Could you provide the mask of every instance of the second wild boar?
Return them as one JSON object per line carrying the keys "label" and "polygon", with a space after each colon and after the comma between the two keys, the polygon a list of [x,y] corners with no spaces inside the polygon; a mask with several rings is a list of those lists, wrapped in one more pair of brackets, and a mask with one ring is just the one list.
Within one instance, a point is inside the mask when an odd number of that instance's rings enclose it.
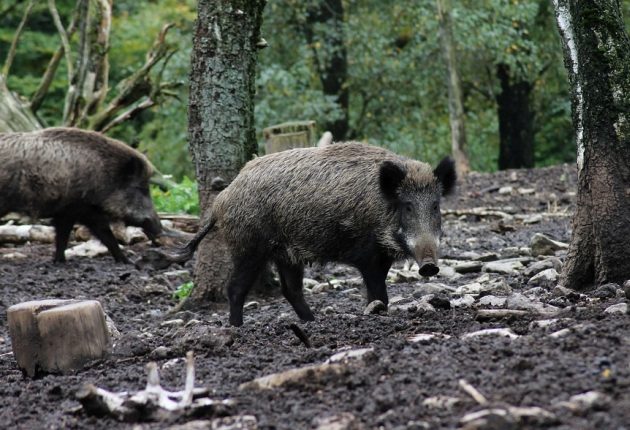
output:
{"label": "second wild boar", "polygon": [[152,174],[152,168],[145,156],[123,143],[94,132],[70,128],[51,128],[32,132],[0,134],[0,216],[13,211],[41,218],[51,218],[56,232],[54,261],[65,262],[64,252],[74,223],[84,224],[108,249],[117,262],[130,262],[120,248],[110,228],[110,222],[122,221],[129,225],[142,227],[149,238],[153,240],[162,232],[161,224],[153,205],[149,192],[149,179]]}

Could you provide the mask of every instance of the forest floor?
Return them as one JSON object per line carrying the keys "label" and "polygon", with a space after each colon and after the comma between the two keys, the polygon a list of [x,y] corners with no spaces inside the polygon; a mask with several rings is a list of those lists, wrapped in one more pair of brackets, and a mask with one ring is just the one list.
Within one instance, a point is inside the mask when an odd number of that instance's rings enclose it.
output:
{"label": "forest floor", "polygon": [[[306,298],[317,316],[316,322],[301,323],[283,297],[250,297],[242,328],[228,327],[225,307],[209,311],[168,313],[176,303],[171,292],[188,277],[179,267],[149,272],[114,263],[110,256],[70,259],[64,266],[51,263],[52,245],[34,244],[0,250],[0,428],[117,429],[224,429],[249,428],[272,429],[434,429],[447,428],[490,429],[529,428],[574,429],[630,429],[630,318],[624,310],[626,299],[622,286],[611,284],[583,294],[557,288],[553,270],[546,270],[547,277],[531,279],[540,269],[558,269],[566,251],[558,250],[555,256],[531,257],[530,241],[537,232],[568,244],[575,202],[576,178],[573,166],[511,171],[490,174],[471,174],[444,203],[441,273],[426,281],[396,265],[389,281],[390,312],[365,315],[364,289],[355,270],[337,265],[307,269]],[[48,298],[98,299],[121,333],[110,356],[70,375],[49,375],[34,379],[24,377],[13,358],[7,324],[7,307],[25,301]],[[189,349],[195,352],[197,386],[207,387],[213,399],[233,399],[235,403],[220,412],[235,418],[221,421],[210,413],[195,417],[184,415],[151,422],[120,422],[111,417],[89,416],[74,395],[85,382],[114,392],[145,389],[147,362],[157,361],[163,386],[175,391],[184,388],[184,356]],[[312,370],[274,388],[264,389],[240,385],[266,375],[312,365]],[[335,366],[322,365],[338,352],[368,348],[352,357],[334,361]],[[518,309],[507,317],[483,316],[486,309]],[[302,342],[290,327],[302,329],[309,342]],[[144,243],[127,248],[127,252],[141,253]],[[503,332],[477,332],[495,328],[511,329]],[[4,258],[19,251],[24,258]]]}

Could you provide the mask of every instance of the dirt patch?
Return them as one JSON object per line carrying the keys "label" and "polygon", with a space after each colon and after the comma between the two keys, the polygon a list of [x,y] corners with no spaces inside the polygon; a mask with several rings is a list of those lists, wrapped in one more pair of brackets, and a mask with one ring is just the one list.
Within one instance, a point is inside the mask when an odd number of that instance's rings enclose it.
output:
{"label": "dirt patch", "polygon": [[[452,290],[479,279],[481,272],[452,277],[439,276],[429,282],[450,286],[443,306],[435,306],[435,310],[413,305],[385,315],[363,315],[365,303],[363,287],[355,281],[358,273],[341,265],[308,268],[306,276],[331,286],[306,295],[318,321],[302,324],[283,298],[255,297],[245,311],[245,325],[237,330],[228,326],[226,309],[168,314],[175,302],[171,294],[184,278],[164,271],[146,272],[114,263],[109,256],[91,259],[76,258],[63,265],[52,264],[52,245],[32,245],[0,249],[2,256],[19,250],[26,258],[0,260],[0,410],[0,428],[134,428],[135,423],[120,423],[112,418],[87,416],[73,396],[81,385],[88,382],[112,391],[134,391],[145,387],[145,363],[157,360],[164,387],[174,390],[183,388],[184,352],[194,350],[197,364],[197,385],[209,387],[213,398],[232,398],[238,402],[231,414],[254,415],[261,429],[314,428],[329,416],[351,414],[359,428],[457,428],[464,414],[482,409],[457,383],[464,378],[494,405],[538,406],[552,413],[555,419],[541,423],[533,419],[522,421],[520,428],[590,429],[595,428],[624,428],[630,420],[630,318],[625,314],[603,312],[608,306],[626,301],[617,287],[610,294],[560,295],[550,285],[534,292],[522,270],[492,277],[492,282],[502,282],[503,296],[514,297],[515,292],[534,295],[538,303],[555,307],[558,320],[551,327],[532,324],[546,318],[537,314],[485,321],[475,318],[482,297],[490,293],[475,294],[474,303],[458,307],[448,305],[460,297]],[[523,254],[534,233],[541,232],[566,243],[570,237],[570,215],[574,209],[575,171],[570,165],[550,168],[470,175],[455,196],[445,201],[442,209],[452,212],[444,218],[443,252],[448,259],[466,260],[466,252],[495,252],[501,258]],[[42,298],[99,299],[121,333],[112,355],[72,375],[49,375],[35,380],[24,378],[13,360],[5,313],[11,304]],[[372,347],[374,352],[350,361],[342,375],[301,380],[269,391],[238,390],[240,384],[271,373],[323,362],[344,348],[354,349]],[[422,299],[424,280],[390,284],[390,298],[399,296],[400,303]],[[573,410],[561,404],[575,395],[597,390],[607,401]],[[510,328],[517,337],[481,336],[465,339],[463,335],[487,328]],[[449,406],[433,406],[425,400],[437,396],[449,396],[459,399]],[[177,420],[142,424],[143,428],[164,428],[193,418],[181,418]],[[471,208],[489,208],[506,213],[511,217],[477,215]],[[289,326],[296,323],[308,336],[312,347],[308,349]],[[419,333],[439,333],[435,338],[413,343],[407,339]],[[145,245],[139,243],[129,250],[139,254]],[[532,215],[545,213],[542,219],[530,224]],[[566,328],[566,335],[550,335]]]}

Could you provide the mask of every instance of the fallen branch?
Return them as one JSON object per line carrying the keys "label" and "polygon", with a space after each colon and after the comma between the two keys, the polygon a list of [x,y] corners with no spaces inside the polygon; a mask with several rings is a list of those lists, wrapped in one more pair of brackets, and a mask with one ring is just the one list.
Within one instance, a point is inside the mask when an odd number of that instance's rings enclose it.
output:
{"label": "fallen branch", "polygon": [[147,365],[147,384],[145,389],[131,395],[127,392],[111,392],[97,387],[91,384],[84,385],[75,395],[87,413],[98,416],[109,415],[121,421],[161,420],[179,415],[227,415],[235,404],[235,400],[213,400],[207,397],[208,390],[203,388],[194,389],[195,370],[193,354],[190,350],[186,355],[185,388],[180,391],[169,391],[161,387],[157,363],[152,362]]}
{"label": "fallen branch", "polygon": [[488,402],[485,396],[482,394],[469,383],[464,379],[460,379],[458,383],[460,387],[476,401],[480,405],[486,405]]}

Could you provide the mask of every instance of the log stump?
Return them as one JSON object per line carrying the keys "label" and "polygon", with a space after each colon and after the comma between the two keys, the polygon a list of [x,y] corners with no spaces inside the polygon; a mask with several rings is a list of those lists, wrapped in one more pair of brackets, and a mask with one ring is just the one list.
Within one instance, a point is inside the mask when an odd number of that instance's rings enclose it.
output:
{"label": "log stump", "polygon": [[64,373],[79,369],[88,361],[101,358],[107,354],[111,346],[111,341],[106,322],[106,317],[100,303],[94,300],[85,301],[71,300],[39,300],[26,302],[9,307],[7,314],[8,323],[14,356],[20,369],[30,377],[45,373]]}

